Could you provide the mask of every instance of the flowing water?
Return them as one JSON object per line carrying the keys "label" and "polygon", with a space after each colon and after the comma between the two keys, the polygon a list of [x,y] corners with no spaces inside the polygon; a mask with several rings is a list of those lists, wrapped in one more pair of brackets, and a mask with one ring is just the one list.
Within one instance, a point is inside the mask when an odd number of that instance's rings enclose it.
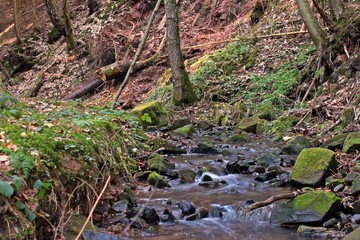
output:
{"label": "flowing water", "polygon": [[[189,168],[197,171],[205,166],[211,166],[212,172],[204,172],[201,176],[197,176],[195,182],[184,184],[177,180],[170,180],[171,188],[150,190],[145,188],[137,192],[138,202],[147,206],[155,208],[160,216],[165,208],[170,209],[178,220],[174,223],[160,223],[155,233],[143,233],[139,236],[134,236],[134,239],[172,240],[209,239],[225,240],[229,239],[252,240],[287,240],[304,239],[299,237],[294,229],[287,229],[272,225],[269,221],[272,205],[249,212],[244,211],[248,200],[260,201],[277,194],[286,193],[292,190],[288,187],[273,187],[268,183],[254,181],[254,175],[238,174],[227,174],[222,170],[227,163],[235,158],[254,159],[265,153],[279,153],[279,148],[272,142],[261,139],[242,145],[225,145],[222,140],[225,137],[201,136],[194,141],[210,141],[223,149],[226,148],[232,152],[232,156],[224,156],[220,154],[190,154],[164,157],[175,164],[177,169],[184,168]],[[182,220],[181,211],[171,203],[184,200],[189,201],[196,207],[206,207],[209,211],[209,217],[193,221]],[[205,187],[198,184],[205,175],[209,176],[220,184],[210,187]]]}

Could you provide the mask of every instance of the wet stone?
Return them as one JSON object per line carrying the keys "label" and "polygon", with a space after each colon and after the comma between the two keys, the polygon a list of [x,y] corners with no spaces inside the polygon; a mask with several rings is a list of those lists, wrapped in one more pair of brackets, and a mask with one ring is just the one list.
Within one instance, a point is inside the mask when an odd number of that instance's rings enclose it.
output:
{"label": "wet stone", "polygon": [[183,215],[185,216],[190,215],[195,213],[196,211],[195,207],[188,201],[181,201],[179,205],[179,207],[181,210]]}
{"label": "wet stone", "polygon": [[271,171],[266,173],[265,173],[258,176],[254,178],[255,181],[264,182],[270,180],[275,179],[277,175],[277,172],[275,171]]}
{"label": "wet stone", "polygon": [[356,172],[350,171],[352,172],[347,173],[347,174],[344,179],[344,180],[347,185],[351,185],[354,180],[359,176],[360,176],[360,174]]}
{"label": "wet stone", "polygon": [[125,200],[121,200],[113,204],[111,208],[116,212],[125,212],[129,210],[129,201],[124,199]]}
{"label": "wet stone", "polygon": [[82,235],[85,240],[117,240],[120,238],[117,235],[113,234],[106,233],[102,232],[94,231],[84,230],[84,231]]}
{"label": "wet stone", "polygon": [[356,200],[352,205],[353,209],[355,214],[360,214],[360,200]]}
{"label": "wet stone", "polygon": [[125,214],[121,213],[119,214],[117,214],[109,216],[108,221],[107,219],[107,223],[110,225],[113,225],[118,223],[126,225],[130,222],[128,218],[127,218]]}
{"label": "wet stone", "polygon": [[137,218],[133,224],[130,226],[137,229],[144,229],[147,225],[146,221],[141,218]]}
{"label": "wet stone", "polygon": [[220,153],[213,145],[205,143],[198,143],[198,146],[193,149],[193,153],[206,154],[218,154]]}
{"label": "wet stone", "polygon": [[338,221],[336,218],[332,218],[323,223],[323,227],[328,228],[330,228],[336,225]]}
{"label": "wet stone", "polygon": [[172,210],[166,209],[165,208],[162,214],[160,219],[162,223],[163,222],[175,222],[176,218],[175,217],[171,211]]}
{"label": "wet stone", "polygon": [[183,168],[185,169],[180,169],[178,172],[178,178],[179,178],[181,183],[191,183],[195,181],[195,177],[196,173],[193,171],[189,169],[187,169]]}
{"label": "wet stone", "polygon": [[340,184],[338,185],[335,187],[334,187],[333,191],[337,193],[342,191],[344,189],[345,185],[344,184]]}
{"label": "wet stone", "polygon": [[207,208],[203,207],[199,207],[196,212],[197,216],[198,219],[207,218],[209,215],[209,210]]}
{"label": "wet stone", "polygon": [[281,158],[279,156],[272,153],[267,153],[263,155],[258,157],[256,160],[257,164],[260,165],[267,167],[269,166],[280,165],[281,161]]}
{"label": "wet stone", "polygon": [[155,209],[153,208],[145,207],[144,211],[143,212],[142,218],[149,224],[155,224],[159,223],[160,219],[160,218],[157,213]]}
{"label": "wet stone", "polygon": [[253,166],[249,166],[248,172],[252,173],[256,172],[257,173],[265,173],[265,168],[264,166],[256,165],[251,165]]}
{"label": "wet stone", "polygon": [[351,217],[351,221],[354,225],[354,223],[359,224],[360,222],[360,214],[355,214]]}

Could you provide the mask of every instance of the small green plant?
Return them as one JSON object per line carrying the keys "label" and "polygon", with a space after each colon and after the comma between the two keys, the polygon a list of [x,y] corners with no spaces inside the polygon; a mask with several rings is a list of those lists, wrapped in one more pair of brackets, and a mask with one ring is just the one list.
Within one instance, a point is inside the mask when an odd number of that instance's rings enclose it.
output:
{"label": "small green plant", "polygon": [[148,113],[144,113],[141,117],[141,120],[147,122],[147,123],[151,123],[152,121],[152,120],[149,114]]}
{"label": "small green plant", "polygon": [[44,196],[46,190],[50,188],[51,184],[52,183],[47,182],[43,183],[40,179],[36,180],[34,184],[34,188],[37,188],[38,190],[38,200],[40,201]]}
{"label": "small green plant", "polygon": [[1,180],[0,183],[0,194],[1,194],[9,198],[13,195],[14,191],[14,189],[8,182],[4,181]]}

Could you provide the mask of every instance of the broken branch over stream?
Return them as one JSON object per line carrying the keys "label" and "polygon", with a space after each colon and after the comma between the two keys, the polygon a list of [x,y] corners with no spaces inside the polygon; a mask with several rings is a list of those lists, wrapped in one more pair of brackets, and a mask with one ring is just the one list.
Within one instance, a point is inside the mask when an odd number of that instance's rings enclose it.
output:
{"label": "broken branch over stream", "polygon": [[257,202],[253,204],[252,204],[245,210],[250,211],[255,210],[255,209],[270,205],[271,204],[276,201],[286,199],[291,199],[296,197],[306,192],[298,190],[290,193],[281,194],[272,196],[269,198],[263,201]]}

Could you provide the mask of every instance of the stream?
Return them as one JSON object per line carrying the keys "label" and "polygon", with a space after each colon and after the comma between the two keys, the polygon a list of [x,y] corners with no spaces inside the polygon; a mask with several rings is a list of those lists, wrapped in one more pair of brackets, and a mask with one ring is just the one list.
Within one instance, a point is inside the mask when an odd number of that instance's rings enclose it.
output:
{"label": "stream", "polygon": [[[225,169],[228,164],[238,159],[255,160],[264,155],[271,153],[278,158],[290,160],[291,156],[280,155],[280,147],[272,141],[264,139],[255,139],[250,142],[242,144],[227,144],[223,142],[228,136],[229,132],[216,131],[207,133],[193,138],[194,142],[209,142],[222,150],[226,149],[231,154],[195,154],[173,155],[165,156],[166,159],[175,164],[176,171],[182,168],[190,169],[198,173],[194,183],[180,183],[180,179],[170,180],[171,188],[156,189],[145,187],[137,191],[136,196],[138,203],[156,210],[160,216],[165,209],[169,209],[177,220],[170,223],[159,223],[155,232],[143,232],[131,237],[133,239],[164,239],[168,240],[197,239],[221,239],[260,240],[265,239],[290,240],[303,239],[296,234],[296,229],[288,229],[273,225],[269,221],[272,205],[249,212],[244,210],[247,205],[256,201],[262,201],[274,195],[290,192],[290,187],[272,187],[272,181],[254,181],[257,173],[249,174],[227,173]],[[183,217],[179,208],[179,203],[185,201],[190,202],[197,208],[202,207],[207,209],[209,213],[207,217],[190,221]],[[205,180],[209,179],[213,179],[213,184],[201,184]],[[282,167],[289,172],[290,168]]]}

